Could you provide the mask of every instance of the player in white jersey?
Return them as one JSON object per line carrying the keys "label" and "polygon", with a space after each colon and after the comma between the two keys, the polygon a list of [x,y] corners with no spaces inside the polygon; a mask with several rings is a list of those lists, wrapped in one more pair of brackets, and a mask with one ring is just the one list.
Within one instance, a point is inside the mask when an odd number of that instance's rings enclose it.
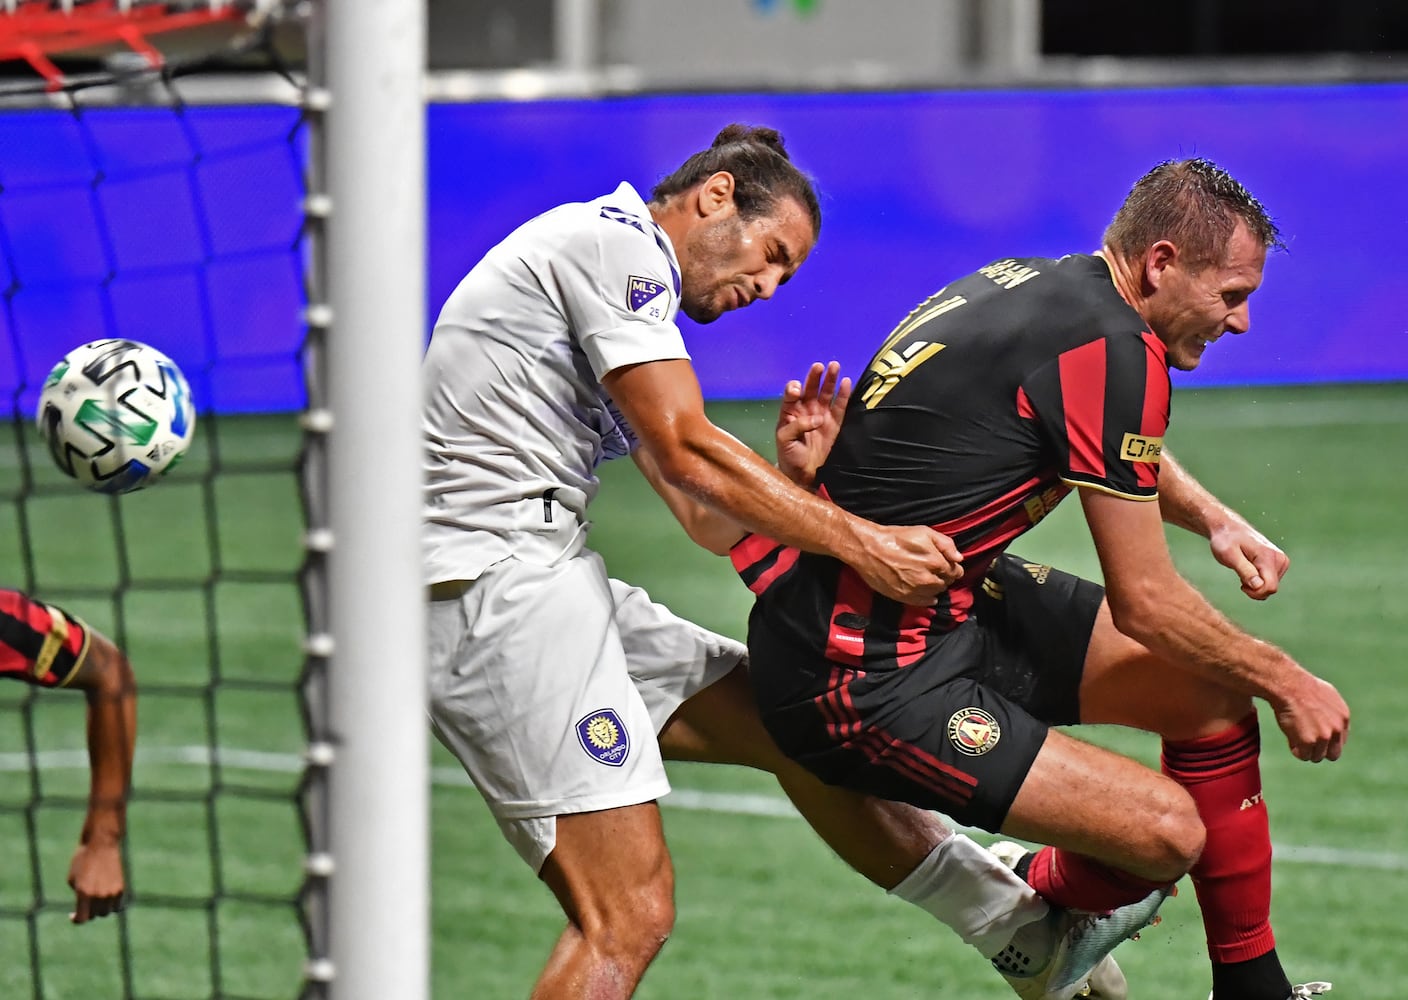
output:
{"label": "player in white jersey", "polygon": [[[1072,930],[1002,864],[927,812],[822,785],[780,754],[757,720],[741,644],[683,621],[636,589],[613,579],[585,542],[599,462],[630,454],[698,543],[718,547],[689,515],[696,502],[751,530],[847,561],[877,590],[909,603],[927,603],[961,572],[951,540],[923,526],[883,527],[858,519],[808,492],[708,420],[675,316],[680,309],[700,323],[770,295],[804,262],[819,232],[820,211],[811,181],[792,164],[776,131],[732,125],[656,187],[648,204],[628,183],[594,201],[563,205],[529,221],[488,252],[452,293],[438,319],[425,359],[425,558],[430,597],[430,715],[437,737],[462,761],[511,844],[558,897],[569,922],[535,987],[533,997],[629,997],[674,924],[673,875],[655,800],[670,790],[661,757],[745,764],[772,771],[808,821],[850,865],[876,883],[929,911],[990,958],[1016,942],[1041,964]],[[780,440],[798,437],[828,420],[818,378],[786,401]]]}

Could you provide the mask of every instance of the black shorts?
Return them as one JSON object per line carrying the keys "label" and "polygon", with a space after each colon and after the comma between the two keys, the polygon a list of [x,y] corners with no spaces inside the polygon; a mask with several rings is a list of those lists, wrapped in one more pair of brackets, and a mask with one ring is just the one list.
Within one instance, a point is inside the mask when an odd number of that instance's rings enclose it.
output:
{"label": "black shorts", "polygon": [[957,822],[995,832],[1000,828],[1051,726],[1079,722],[1079,687],[1089,641],[1104,588],[1071,574],[1005,554],[993,563],[975,596],[969,619],[950,632],[934,637],[917,661],[904,665],[867,662],[863,669],[798,652],[800,644],[769,627],[767,614],[754,613],[749,634],[751,669],[764,723],[781,749],[825,782],[942,812]]}

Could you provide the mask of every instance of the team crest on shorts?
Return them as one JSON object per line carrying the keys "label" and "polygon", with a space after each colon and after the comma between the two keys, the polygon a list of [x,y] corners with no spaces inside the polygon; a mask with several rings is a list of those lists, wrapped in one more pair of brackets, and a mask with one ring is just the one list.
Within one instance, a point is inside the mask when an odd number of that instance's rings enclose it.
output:
{"label": "team crest on shorts", "polygon": [[581,746],[592,758],[604,764],[619,767],[623,765],[629,753],[629,736],[619,716],[613,709],[606,708],[589,713],[576,724],[576,732]]}
{"label": "team crest on shorts", "polygon": [[993,715],[977,707],[968,707],[952,714],[947,725],[948,737],[957,750],[966,755],[977,756],[985,754],[1000,741],[1001,727]]}

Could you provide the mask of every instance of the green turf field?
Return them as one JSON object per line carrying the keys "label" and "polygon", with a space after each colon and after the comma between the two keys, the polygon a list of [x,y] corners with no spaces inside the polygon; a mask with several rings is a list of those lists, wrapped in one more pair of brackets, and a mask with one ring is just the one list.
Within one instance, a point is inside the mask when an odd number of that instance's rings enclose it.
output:
{"label": "green turf field", "polygon": [[[0,497],[0,582],[30,584],[127,640],[144,689],[129,859],[136,902],[125,919],[68,927],[65,877],[85,793],[80,697],[61,693],[30,699],[18,684],[1,687],[0,766],[0,836],[11,852],[0,874],[0,998],[295,998],[303,950],[292,900],[300,881],[301,835],[292,806],[302,736],[293,688],[300,666],[301,611],[292,575],[299,561],[300,512],[292,466],[299,443],[290,417],[211,420],[198,429],[199,448],[167,484],[114,502],[64,487],[36,454],[36,493]],[[1168,444],[1196,476],[1288,549],[1294,566],[1281,594],[1263,605],[1246,600],[1197,538],[1172,534],[1179,566],[1225,611],[1337,684],[1356,714],[1345,759],[1315,766],[1291,759],[1271,718],[1263,716],[1265,785],[1277,848],[1275,911],[1281,952],[1294,979],[1330,979],[1344,1000],[1397,1000],[1408,955],[1398,917],[1408,911],[1407,685],[1396,676],[1404,658],[1404,457],[1408,455],[1408,385],[1178,392]],[[678,926],[638,995],[655,1000],[809,998],[999,998],[1010,995],[986,965],[920,912],[886,897],[834,860],[763,775],[695,764],[671,769],[676,790],[662,805],[677,868]],[[433,805],[433,992],[436,1000],[523,998],[561,925],[554,903],[518,861],[449,757],[436,748]],[[616,576],[644,585],[677,611],[721,631],[740,636],[750,597],[723,561],[691,547],[627,462],[606,468],[592,538]],[[1196,904],[1188,885],[1165,909],[1165,922],[1119,952],[1135,1000],[1203,1000],[1209,988]],[[1015,549],[1024,555],[1092,575],[1097,570],[1076,503],[1069,502]],[[772,403],[714,405],[717,420],[755,445],[769,441]],[[1087,729],[1089,737],[1153,763],[1158,743],[1145,735]],[[17,450],[0,443],[0,482],[20,484]]]}

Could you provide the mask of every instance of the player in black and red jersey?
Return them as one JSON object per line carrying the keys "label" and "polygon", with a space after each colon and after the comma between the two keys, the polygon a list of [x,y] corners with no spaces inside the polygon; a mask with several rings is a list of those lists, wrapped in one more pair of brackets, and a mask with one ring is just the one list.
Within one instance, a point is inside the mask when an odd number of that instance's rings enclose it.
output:
{"label": "player in black and red jersey", "polygon": [[[757,597],[748,629],[753,682],[767,727],[781,748],[825,781],[939,810],[962,822],[1055,846],[1013,861],[1042,896],[1067,907],[1101,910],[1133,900],[1192,871],[1208,938],[1215,1000],[1285,1000],[1329,989],[1326,983],[1292,987],[1280,965],[1270,924],[1270,837],[1261,789],[1256,697],[1268,701],[1295,757],[1314,762],[1341,756],[1350,714],[1338,692],[1274,646],[1249,636],[1216,611],[1173,567],[1163,533],[1164,520],[1201,534],[1254,600],[1273,595],[1289,563],[1283,552],[1197,483],[1162,447],[1170,403],[1169,367],[1191,370],[1220,335],[1248,330],[1248,303],[1280,234],[1260,204],[1220,167],[1196,158],[1160,164],[1136,184],[1093,255],[999,261],[946,287],[908,316],[886,340],[855,387],[839,435],[816,477],[816,487],[846,510],[882,523],[927,524],[955,539],[965,575],[930,608],[907,607],[876,594],[840,562],[749,535],[731,550],[735,566]],[[1076,488],[1100,559],[1106,588],[1005,551]],[[1164,775],[1048,728],[1072,723],[1115,723],[1162,735]]]}
{"label": "player in black and red jersey", "polygon": [[135,684],[128,660],[110,640],[63,610],[40,602],[16,590],[0,589],[0,676],[47,688],[67,687],[81,689],[87,698],[87,740],[90,764],[90,798],[79,845],[71,861],[68,883],[75,893],[75,908],[69,919],[80,924],[123,908],[125,889],[121,850],[135,739]]}

